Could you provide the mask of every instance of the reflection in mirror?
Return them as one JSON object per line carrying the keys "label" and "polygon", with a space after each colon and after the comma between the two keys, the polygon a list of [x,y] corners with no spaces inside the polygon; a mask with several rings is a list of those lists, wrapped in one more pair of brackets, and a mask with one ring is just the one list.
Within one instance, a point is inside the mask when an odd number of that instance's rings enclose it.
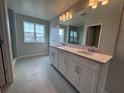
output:
{"label": "reflection in mirror", "polygon": [[59,43],[64,43],[64,31],[65,33],[64,29],[65,28],[59,28]]}
{"label": "reflection in mirror", "polygon": [[82,30],[83,30],[81,26],[69,26],[69,35],[68,42],[72,44],[81,44],[82,40],[82,33],[83,35]]}
{"label": "reflection in mirror", "polygon": [[67,38],[67,26],[62,24],[59,24],[59,31],[58,36],[59,34],[58,38],[58,42],[61,43],[65,43]]}
{"label": "reflection in mirror", "polygon": [[87,29],[87,33],[86,42],[86,46],[94,47],[92,46],[94,46],[98,48],[99,46],[100,40],[101,36],[100,38],[101,29],[101,25],[96,25],[92,26],[88,26]]}
{"label": "reflection in mirror", "polygon": [[65,43],[74,44],[87,47],[88,46],[92,47],[93,46],[102,50],[106,52],[111,55],[113,55],[117,38],[119,27],[122,11],[123,5],[117,4],[109,4],[111,5],[103,6],[99,6],[98,8],[94,9],[88,8],[81,10],[77,12],[73,15],[73,19],[70,20],[65,22],[60,22],[59,24],[64,26],[64,41]]}

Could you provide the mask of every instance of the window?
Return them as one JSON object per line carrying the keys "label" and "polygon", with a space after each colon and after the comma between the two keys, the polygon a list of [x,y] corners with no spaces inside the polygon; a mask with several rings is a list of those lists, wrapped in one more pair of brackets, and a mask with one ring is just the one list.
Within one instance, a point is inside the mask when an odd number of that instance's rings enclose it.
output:
{"label": "window", "polygon": [[59,30],[59,42],[62,43],[64,42],[64,30],[65,29],[61,28]]}
{"label": "window", "polygon": [[69,42],[72,43],[77,43],[78,41],[78,33],[75,31],[70,31],[69,36]]}
{"label": "window", "polygon": [[24,21],[23,26],[24,24],[24,42],[45,42],[45,25],[35,23],[29,22]]}

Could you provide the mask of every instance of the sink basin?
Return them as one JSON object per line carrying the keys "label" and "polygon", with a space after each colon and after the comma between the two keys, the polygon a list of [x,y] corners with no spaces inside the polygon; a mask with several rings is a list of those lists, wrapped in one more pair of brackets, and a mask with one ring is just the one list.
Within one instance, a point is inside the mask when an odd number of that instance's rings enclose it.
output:
{"label": "sink basin", "polygon": [[78,51],[78,53],[90,55],[93,53],[86,51]]}

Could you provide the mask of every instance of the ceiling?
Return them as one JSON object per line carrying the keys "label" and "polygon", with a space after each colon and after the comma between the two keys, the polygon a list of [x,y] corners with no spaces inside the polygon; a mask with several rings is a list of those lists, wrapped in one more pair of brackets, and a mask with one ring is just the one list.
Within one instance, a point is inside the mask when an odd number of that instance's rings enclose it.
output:
{"label": "ceiling", "polygon": [[66,9],[70,7],[74,4],[80,0],[8,0],[8,8],[12,9],[17,13],[18,13],[29,16],[40,18],[46,20],[50,20],[52,19],[61,13]]}

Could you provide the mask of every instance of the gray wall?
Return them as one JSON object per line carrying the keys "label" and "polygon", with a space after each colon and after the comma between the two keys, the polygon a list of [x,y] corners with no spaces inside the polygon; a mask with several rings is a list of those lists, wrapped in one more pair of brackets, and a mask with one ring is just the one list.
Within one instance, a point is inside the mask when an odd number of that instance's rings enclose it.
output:
{"label": "gray wall", "polygon": [[109,67],[108,78],[107,76],[106,87],[106,91],[109,93],[124,93],[124,9],[123,11],[123,17],[120,30],[119,32],[118,41],[117,39],[117,44],[115,52],[115,56],[111,63]]}
{"label": "gray wall", "polygon": [[96,25],[96,24],[100,24],[102,25],[102,29],[101,33],[100,40],[99,48],[105,51],[109,54],[113,55],[115,47],[117,35],[118,33],[119,26],[122,10],[122,5],[119,6],[115,5],[110,5],[112,6],[101,8],[103,9],[98,8],[91,12],[94,12],[90,14],[90,13],[86,16],[84,18],[84,25],[83,40],[82,45],[86,45],[87,28],[87,26]]}
{"label": "gray wall", "polygon": [[[16,14],[16,21],[17,35],[17,43],[16,41],[17,45],[17,51],[18,57],[23,56],[33,55],[38,54],[43,54],[41,53],[45,54],[43,53],[47,54],[46,53],[48,54],[48,37],[49,23],[48,21],[43,20],[36,18],[31,17],[18,14]],[[24,43],[24,34],[23,27],[23,23],[24,19],[26,21],[36,22],[37,23],[45,24],[46,28],[46,42],[44,43]]]}

